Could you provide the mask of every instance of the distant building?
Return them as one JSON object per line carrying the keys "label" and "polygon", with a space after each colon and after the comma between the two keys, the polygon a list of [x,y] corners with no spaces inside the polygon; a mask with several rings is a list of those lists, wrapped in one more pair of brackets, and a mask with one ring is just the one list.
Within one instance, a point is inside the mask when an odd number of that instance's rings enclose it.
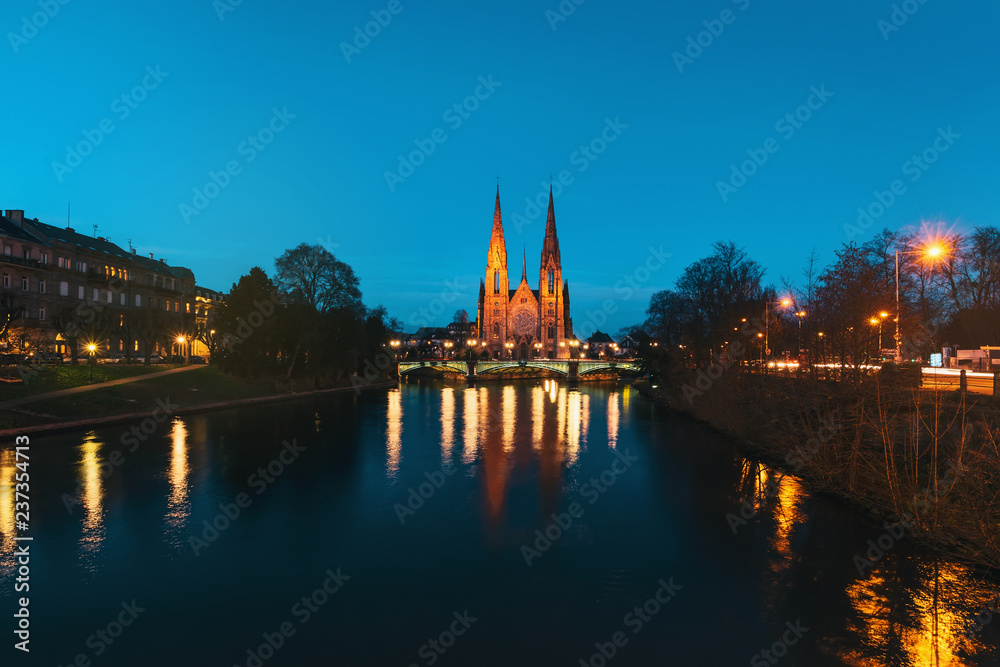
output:
{"label": "distant building", "polygon": [[597,358],[603,354],[605,357],[614,356],[617,346],[611,336],[598,330],[587,340],[589,356],[592,358]]}
{"label": "distant building", "polygon": [[618,344],[622,353],[629,357],[634,357],[638,354],[640,350],[652,344],[652,338],[642,330],[636,330],[631,332],[621,339]]}
{"label": "distant building", "polygon": [[139,255],[135,249],[125,250],[101,236],[93,237],[24,217],[24,210],[8,210],[0,218],[0,329],[0,350],[26,354],[35,352],[83,356],[87,343],[98,345],[101,355],[170,354],[196,354],[198,342],[192,344],[203,330],[211,330],[212,310],[223,302],[223,294],[197,286],[192,270],[167,264],[165,260]]}

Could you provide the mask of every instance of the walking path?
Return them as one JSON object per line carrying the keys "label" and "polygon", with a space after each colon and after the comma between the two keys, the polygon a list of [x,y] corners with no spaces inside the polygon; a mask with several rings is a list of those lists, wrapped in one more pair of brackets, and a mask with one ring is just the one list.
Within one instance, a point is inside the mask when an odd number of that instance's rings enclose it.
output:
{"label": "walking path", "polygon": [[49,392],[31,395],[21,398],[11,400],[0,403],[0,409],[8,409],[36,401],[75,394],[145,380],[207,367],[207,365],[191,365],[168,370],[98,383]]}

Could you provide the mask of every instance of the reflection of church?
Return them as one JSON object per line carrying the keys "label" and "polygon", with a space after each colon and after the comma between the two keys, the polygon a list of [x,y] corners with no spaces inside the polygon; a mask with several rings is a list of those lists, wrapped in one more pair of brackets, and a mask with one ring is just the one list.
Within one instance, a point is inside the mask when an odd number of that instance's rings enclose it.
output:
{"label": "reflection of church", "polygon": [[550,188],[548,213],[541,257],[538,289],[532,290],[527,282],[526,257],[522,258],[522,277],[516,289],[510,287],[498,187],[492,234],[489,246],[486,277],[481,283],[477,319],[479,339],[484,342],[491,358],[509,358],[525,359],[535,357],[566,358],[570,356],[570,340],[572,336],[572,323],[569,313],[569,296],[568,283],[562,280],[560,253],[556,231],[552,193]]}

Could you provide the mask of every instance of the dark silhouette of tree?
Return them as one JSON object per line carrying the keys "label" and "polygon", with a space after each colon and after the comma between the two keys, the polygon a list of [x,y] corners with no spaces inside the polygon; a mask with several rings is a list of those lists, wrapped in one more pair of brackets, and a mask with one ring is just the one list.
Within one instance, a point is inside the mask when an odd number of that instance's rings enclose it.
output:
{"label": "dark silhouette of tree", "polygon": [[293,302],[303,302],[322,313],[337,308],[362,309],[359,282],[352,268],[339,260],[331,253],[320,245],[311,245],[303,243],[291,250],[287,250],[275,260],[275,283],[279,289],[289,295]]}

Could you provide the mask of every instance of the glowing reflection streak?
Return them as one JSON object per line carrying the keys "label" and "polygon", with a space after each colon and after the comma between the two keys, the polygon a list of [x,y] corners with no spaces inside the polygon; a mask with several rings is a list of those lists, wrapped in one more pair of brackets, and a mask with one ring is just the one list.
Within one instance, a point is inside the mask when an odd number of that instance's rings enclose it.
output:
{"label": "glowing reflection streak", "polygon": [[168,502],[167,522],[174,527],[182,526],[190,514],[190,506],[188,502],[188,477],[190,470],[188,459],[188,433],[185,423],[180,419],[175,419],[171,433],[172,443],[170,467],[170,477],[171,492]]}
{"label": "glowing reflection streak", "polygon": [[580,446],[581,397],[578,391],[568,393],[567,436],[567,465],[573,465],[578,458]]}
{"label": "glowing reflection streak", "polygon": [[478,408],[476,396],[476,389],[472,388],[466,388],[463,393],[464,446],[462,456],[463,463],[467,465],[474,463],[476,457],[478,441]]}
{"label": "glowing reflection streak", "polygon": [[608,397],[607,414],[608,444],[610,449],[615,449],[617,444],[621,414],[619,407],[618,400],[619,396],[618,392],[611,392]]}
{"label": "glowing reflection streak", "polygon": [[[973,664],[959,656],[973,656],[989,650],[978,640],[967,634],[969,618],[967,608],[982,609],[997,593],[976,577],[973,569],[963,564],[941,562],[920,566],[919,585],[901,589],[896,581],[886,576],[886,568],[880,563],[865,577],[853,583],[846,591],[858,615],[858,623],[852,625],[852,629],[867,648],[884,654],[902,652],[897,664],[963,667]],[[890,614],[896,607],[912,610],[903,623]],[[907,599],[889,598],[890,591],[895,595],[903,594]],[[863,659],[852,651],[847,658]]]}
{"label": "glowing reflection streak", "polygon": [[590,417],[590,394],[582,394],[581,415],[581,441],[583,444],[583,450],[586,451],[586,447]]}
{"label": "glowing reflection streak", "polygon": [[502,420],[502,446],[505,454],[509,454],[513,449],[516,405],[515,390],[513,386],[508,385],[503,388],[502,401],[502,407],[503,411]]}
{"label": "glowing reflection streak", "polygon": [[541,448],[542,444],[544,417],[544,402],[545,394],[547,390],[537,386],[532,389],[532,442],[533,448],[537,450]]}
{"label": "glowing reflection streak", "polygon": [[16,456],[14,449],[4,449],[0,454],[0,572],[6,573],[14,571],[15,564],[13,555],[15,546],[15,504],[16,500],[15,487],[17,469],[15,460]]}
{"label": "glowing reflection streak", "polygon": [[442,464],[451,465],[452,451],[454,445],[455,433],[455,393],[452,387],[447,387],[442,390],[441,424],[442,426],[441,445]]}
{"label": "glowing reflection streak", "polygon": [[401,456],[402,414],[401,392],[397,391],[390,391],[388,395],[386,457],[386,474],[388,478],[394,479],[398,474]]}
{"label": "glowing reflection streak", "polygon": [[[567,426],[567,393],[566,388],[558,388],[557,417],[557,429],[555,443],[556,441],[557,451],[561,451],[565,463],[569,464],[568,458],[565,450]],[[552,387],[555,388],[555,382]]]}
{"label": "glowing reflection streak", "polygon": [[82,548],[87,551],[94,551],[100,548],[104,535],[103,520],[103,487],[100,464],[100,451],[104,443],[98,440],[95,432],[89,432],[80,447],[82,456],[80,466],[80,473],[83,484],[82,504],[84,509],[83,532],[80,543]]}

